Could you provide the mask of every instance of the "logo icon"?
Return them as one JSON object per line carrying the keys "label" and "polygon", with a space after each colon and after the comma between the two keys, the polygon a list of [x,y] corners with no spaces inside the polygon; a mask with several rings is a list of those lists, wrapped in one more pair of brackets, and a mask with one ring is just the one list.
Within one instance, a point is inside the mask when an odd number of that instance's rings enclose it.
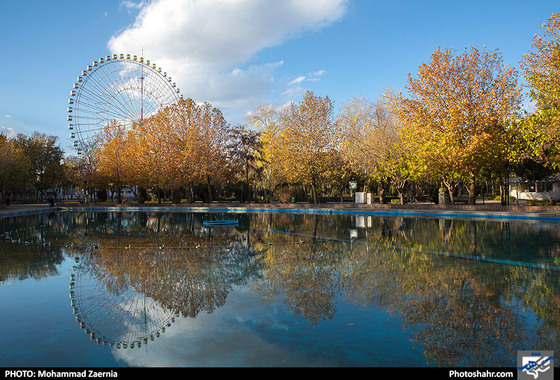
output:
{"label": "logo icon", "polygon": [[518,351],[518,356],[517,360],[518,366],[518,379],[525,380],[553,380],[554,376],[554,358],[553,351]]}

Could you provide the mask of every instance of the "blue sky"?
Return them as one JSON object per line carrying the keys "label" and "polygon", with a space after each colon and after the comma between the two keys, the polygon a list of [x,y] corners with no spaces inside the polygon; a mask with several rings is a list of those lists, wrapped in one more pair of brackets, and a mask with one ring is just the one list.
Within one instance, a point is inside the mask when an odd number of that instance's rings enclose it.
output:
{"label": "blue sky", "polygon": [[507,64],[518,68],[521,56],[530,50],[533,36],[542,33],[542,25],[552,13],[560,12],[560,0],[491,0],[451,1],[429,0],[204,0],[193,1],[167,0],[152,2],[109,0],[82,1],[0,0],[0,132],[30,134],[34,131],[59,136],[61,146],[72,155],[66,120],[67,99],[77,75],[94,60],[114,52],[141,54],[142,48],[146,58],[158,63],[174,78],[184,97],[190,97],[197,101],[208,101],[222,110],[231,124],[243,123],[246,113],[263,104],[280,104],[300,100],[305,90],[313,90],[317,95],[328,96],[339,106],[357,96],[375,100],[387,89],[403,90],[409,73],[415,76],[419,65],[428,61],[431,53],[439,47],[460,50],[472,46],[500,49]]}

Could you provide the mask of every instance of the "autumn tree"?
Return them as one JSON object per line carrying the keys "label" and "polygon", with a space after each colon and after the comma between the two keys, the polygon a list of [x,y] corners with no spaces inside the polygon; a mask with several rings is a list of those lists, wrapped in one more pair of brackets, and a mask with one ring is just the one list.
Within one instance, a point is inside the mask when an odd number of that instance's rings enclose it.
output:
{"label": "autumn tree", "polygon": [[128,131],[124,126],[116,121],[111,121],[98,136],[98,140],[95,153],[97,156],[99,167],[99,175],[103,177],[110,187],[114,188],[117,195],[117,199],[118,203],[122,203],[122,187],[131,183],[131,171],[133,166],[130,142],[127,137]]}
{"label": "autumn tree", "polygon": [[384,203],[384,196],[389,186],[393,186],[398,193],[402,204],[404,201],[404,192],[413,174],[408,153],[399,136],[399,125],[389,106],[390,95],[389,91],[373,103],[362,97],[353,99],[344,105],[339,115],[339,121],[344,131],[344,138],[343,151],[355,171],[360,172],[369,180],[378,183],[380,203]]}
{"label": "autumn tree", "polygon": [[552,165],[556,170],[560,170],[560,152],[558,148],[560,141],[560,14],[554,14],[543,24],[544,34],[534,36],[532,50],[523,57],[521,64],[525,79],[530,90],[530,96],[536,105],[536,110],[524,120],[526,135],[535,161],[541,161],[545,165]]}
{"label": "autumn tree", "polygon": [[99,135],[95,145],[89,150],[97,175],[119,188],[125,185],[154,189],[160,203],[164,191],[171,191],[174,202],[180,202],[182,190],[196,183],[205,184],[207,195],[206,200],[212,201],[211,188],[213,184],[229,180],[231,171],[235,169],[235,153],[233,147],[231,129],[220,110],[208,103],[198,104],[191,99],[181,100],[177,103],[163,107],[153,114],[127,128],[116,122],[109,123]]}
{"label": "autumn tree", "polygon": [[259,160],[259,151],[262,147],[259,132],[244,125],[236,125],[231,130],[231,139],[229,149],[231,156],[232,171],[240,174],[244,181],[246,190],[242,193],[246,193],[243,200],[247,200],[252,189],[250,178],[251,174],[254,178],[258,178],[262,172]]}
{"label": "autumn tree", "polygon": [[80,189],[84,192],[85,202],[95,201],[95,195],[96,189],[106,185],[106,184],[99,174],[99,156],[97,153],[96,139],[92,139],[86,144],[80,144],[80,154],[74,159],[66,160],[67,170],[67,174],[71,174],[71,179],[76,187]]}
{"label": "autumn tree", "polygon": [[323,98],[315,95],[311,91],[307,91],[300,103],[292,103],[280,114],[280,124],[281,128],[280,141],[283,167],[288,178],[292,181],[307,184],[311,187],[314,203],[318,203],[318,188],[326,177],[326,173],[330,166],[335,164],[333,160],[340,148],[341,139],[339,128],[334,116],[334,105],[328,97]]}
{"label": "autumn tree", "polygon": [[278,184],[285,182],[285,178],[281,163],[282,153],[280,143],[280,138],[282,130],[280,123],[280,113],[274,105],[258,106],[248,117],[248,122],[251,127],[259,133],[259,140],[260,148],[255,153],[257,170],[262,171],[262,188],[267,190],[269,197]]}
{"label": "autumn tree", "polygon": [[369,136],[372,134],[376,127],[376,112],[374,103],[362,97],[353,99],[342,105],[341,111],[338,115],[338,121],[343,132],[343,142],[342,151],[355,172],[366,178],[366,182],[371,179],[370,175],[377,169],[375,163],[371,155],[377,153],[376,149],[371,149]]}
{"label": "autumn tree", "polygon": [[349,161],[341,149],[332,149],[330,153],[329,163],[324,174],[324,179],[327,185],[326,188],[330,190],[333,196],[335,195],[339,197],[341,204],[344,200],[344,194],[347,190],[350,182],[354,177],[354,172]]}
{"label": "autumn tree", "polygon": [[133,181],[137,186],[154,189],[159,202],[161,202],[163,189],[175,189],[180,186],[181,181],[180,170],[178,163],[181,157],[177,141],[176,122],[171,111],[176,105],[171,105],[163,108],[153,115],[134,125],[128,137],[131,148],[131,157],[134,157],[134,166]]}
{"label": "autumn tree", "polygon": [[469,183],[469,203],[474,205],[476,198],[476,177],[497,157],[501,158],[504,154],[507,119],[512,117],[519,108],[521,95],[517,80],[517,73],[514,69],[503,64],[500,51],[481,50],[473,47],[458,55],[454,50],[436,50],[431,56],[429,63],[423,63],[419,68],[417,79],[409,75],[406,94],[400,94],[395,100],[394,106],[401,124],[405,128],[404,139],[409,148],[424,165],[424,167],[444,183],[452,194],[459,180]]}
{"label": "autumn tree", "polygon": [[231,135],[231,129],[220,110],[208,103],[203,103],[198,110],[200,116],[196,124],[191,131],[191,137],[196,144],[190,154],[194,164],[194,178],[199,182],[206,185],[207,191],[207,197],[206,201],[211,203],[213,199],[212,192],[212,185],[226,180],[232,169],[232,158],[229,150]]}
{"label": "autumn tree", "polygon": [[177,103],[166,107],[162,120],[165,124],[162,128],[165,130],[166,136],[165,140],[167,145],[166,159],[168,163],[170,177],[168,183],[172,191],[172,197],[175,203],[180,202],[180,194],[182,189],[191,188],[196,183],[200,181],[200,177],[197,172],[199,156],[199,149],[203,149],[203,143],[199,138],[199,132],[204,121],[204,115],[201,105],[197,104],[192,98],[182,99]]}

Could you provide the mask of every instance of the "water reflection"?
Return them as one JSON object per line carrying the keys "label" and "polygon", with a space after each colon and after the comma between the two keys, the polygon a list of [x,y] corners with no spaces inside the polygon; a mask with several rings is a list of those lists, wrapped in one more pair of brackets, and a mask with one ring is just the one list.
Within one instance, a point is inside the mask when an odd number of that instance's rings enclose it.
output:
{"label": "water reflection", "polygon": [[[560,346],[560,235],[557,223],[464,220],[283,213],[160,213],[66,212],[19,218],[0,222],[5,239],[0,255],[0,278],[1,282],[54,275],[58,264],[68,257],[76,262],[69,280],[71,309],[76,315],[77,325],[96,342],[121,348],[133,348],[148,344],[172,327],[176,318],[195,318],[202,313],[212,314],[225,304],[234,287],[245,286],[266,302],[281,302],[291,314],[305,319],[312,329],[336,319],[341,303],[362,307],[376,305],[400,320],[427,364],[442,366],[488,366],[515,365],[516,351],[529,349],[552,350]],[[236,219],[237,226],[206,227],[204,220]],[[380,329],[372,319],[367,328]]]}

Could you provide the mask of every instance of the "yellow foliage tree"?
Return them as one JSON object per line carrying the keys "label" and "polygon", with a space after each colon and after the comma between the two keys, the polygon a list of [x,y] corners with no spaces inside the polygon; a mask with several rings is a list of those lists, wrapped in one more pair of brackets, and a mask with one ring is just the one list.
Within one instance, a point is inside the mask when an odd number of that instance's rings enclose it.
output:
{"label": "yellow foliage tree", "polygon": [[560,139],[560,14],[553,14],[543,25],[544,34],[535,36],[533,40],[532,51],[524,55],[521,66],[530,91],[530,95],[537,106],[537,110],[526,119],[525,123],[529,140],[534,143],[531,147],[535,156],[539,159],[546,161],[549,154],[554,160],[546,163],[554,165],[556,169],[560,169],[560,153],[558,146]]}
{"label": "yellow foliage tree", "polygon": [[127,137],[127,131],[124,126],[116,121],[113,121],[104,127],[103,131],[97,135],[97,141],[94,150],[94,154],[97,158],[98,170],[97,174],[107,183],[113,188],[117,195],[117,199],[118,203],[122,203],[122,187],[130,183],[132,163],[130,160],[130,146]]}
{"label": "yellow foliage tree", "polygon": [[363,174],[369,180],[378,182],[380,203],[384,203],[384,194],[390,184],[399,192],[401,203],[404,203],[404,191],[413,173],[410,167],[411,162],[399,135],[399,128],[397,121],[388,104],[392,95],[388,92],[376,102],[371,102],[363,98],[356,98],[343,105],[339,118],[339,122],[344,128],[344,138],[343,151],[354,170]]}
{"label": "yellow foliage tree", "polygon": [[436,50],[432,55],[429,63],[420,65],[417,78],[408,77],[407,95],[401,94],[395,98],[394,108],[404,131],[403,137],[410,150],[424,163],[424,167],[445,184],[452,195],[458,180],[469,182],[469,203],[474,204],[476,199],[476,178],[482,170],[492,164],[495,159],[501,160],[504,155],[504,140],[507,136],[506,126],[509,120],[519,108],[521,97],[521,91],[517,81],[517,73],[513,68],[503,65],[500,51],[491,52],[473,47],[459,55],[453,50]]}
{"label": "yellow foliage tree", "polygon": [[253,127],[256,131],[260,133],[259,140],[261,147],[255,154],[256,158],[256,163],[261,166],[263,182],[261,186],[266,189],[270,197],[276,186],[286,181],[280,164],[281,158],[280,136],[281,132],[279,113],[275,107],[271,105],[266,106],[260,106],[248,116],[249,125]]}
{"label": "yellow foliage tree", "polygon": [[336,121],[334,117],[334,105],[328,97],[323,98],[315,95],[311,91],[307,91],[302,101],[298,104],[292,103],[280,114],[280,124],[281,130],[279,143],[282,156],[282,165],[288,179],[294,182],[301,182],[311,186],[314,203],[318,203],[318,187],[327,176],[327,172],[333,164],[333,160],[337,157],[341,144],[341,135]]}

